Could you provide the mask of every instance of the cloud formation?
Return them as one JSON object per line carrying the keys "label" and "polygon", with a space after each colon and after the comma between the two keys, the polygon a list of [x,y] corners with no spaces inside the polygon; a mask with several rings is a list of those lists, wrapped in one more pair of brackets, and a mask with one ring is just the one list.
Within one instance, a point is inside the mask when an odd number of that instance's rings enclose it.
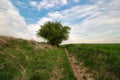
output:
{"label": "cloud formation", "polygon": [[[34,28],[30,27],[33,25],[27,25],[24,19],[19,13],[18,11],[13,5],[10,1],[5,0],[1,0],[0,7],[0,35],[4,35],[16,37],[21,38],[30,39],[34,39],[38,40],[40,39],[36,38],[36,32],[35,30],[37,26],[34,25]],[[32,29],[34,30],[31,30]]]}
{"label": "cloud formation", "polygon": [[[46,18],[49,20],[58,20],[64,22],[62,23],[66,23],[72,27],[72,29],[70,37],[71,40],[78,40],[76,41],[70,41],[73,42],[83,42],[85,41],[86,43],[86,39],[92,42],[95,41],[93,42],[98,42],[99,40],[99,43],[101,38],[101,42],[106,42],[110,40],[112,41],[110,42],[119,42],[119,40],[118,40],[117,39],[113,41],[113,39],[115,36],[119,39],[120,38],[117,34],[119,34],[120,30],[120,26],[119,28],[120,22],[120,17],[118,17],[120,12],[118,9],[118,0],[114,0],[116,1],[112,1],[108,3],[103,2],[105,1],[100,1],[93,5],[88,5],[76,6],[66,10],[53,12],[54,13],[48,13],[48,16]],[[80,18],[81,19],[83,18],[85,19],[81,22],[83,23],[76,23],[77,20],[78,22]],[[111,39],[106,39],[109,37]],[[42,20],[41,18],[40,20]],[[109,6],[106,6],[107,5]]]}
{"label": "cloud formation", "polygon": [[[69,9],[61,11],[51,12],[53,13],[48,13],[47,17],[44,17],[44,18],[39,20],[38,22],[40,22],[45,18],[48,18],[46,19],[54,21],[57,20],[62,21],[63,24],[69,25],[72,29],[71,28],[70,38],[69,40],[64,42],[65,43],[80,43],[78,42],[84,43],[88,42],[93,43],[119,43],[120,41],[120,23],[120,10],[119,10],[116,8],[114,8],[118,4],[117,0],[115,1],[117,2],[112,1],[106,4],[109,6],[105,6],[103,5],[107,3],[101,2],[99,2],[93,5],[82,5],[75,6]],[[111,10],[112,7],[113,9]]]}
{"label": "cloud formation", "polygon": [[[20,14],[17,8],[8,0],[1,0],[0,7],[0,35],[6,35],[11,36],[24,38],[29,39],[34,39],[40,41],[42,41],[41,37],[40,39],[36,37],[36,33],[40,27],[40,25],[41,25],[48,21],[60,21],[65,25],[67,25],[71,27],[70,37],[69,40],[62,42],[65,43],[120,43],[120,11],[119,6],[120,8],[119,0],[107,0],[109,1],[101,0],[100,1],[90,0],[94,2],[94,4],[75,5],[69,8],[58,11],[56,11],[48,12],[48,14],[39,19],[36,23],[27,24],[24,17],[20,15]],[[68,3],[67,0],[56,0],[59,2],[54,2],[54,0],[53,0],[50,2],[47,0],[45,0],[41,2],[36,2],[34,1],[30,2],[30,4],[40,10],[41,8],[45,8],[48,9],[53,7],[57,7],[58,5],[62,6],[67,4]],[[80,0],[75,0],[73,1],[77,2]],[[46,4],[46,8],[45,6]],[[47,4],[48,3],[50,4]]]}
{"label": "cloud formation", "polygon": [[57,6],[62,6],[67,4],[67,0],[44,0],[40,1],[39,2],[37,1],[30,1],[30,5],[33,7],[35,7],[39,10],[43,8],[47,9],[52,8],[59,7]]}

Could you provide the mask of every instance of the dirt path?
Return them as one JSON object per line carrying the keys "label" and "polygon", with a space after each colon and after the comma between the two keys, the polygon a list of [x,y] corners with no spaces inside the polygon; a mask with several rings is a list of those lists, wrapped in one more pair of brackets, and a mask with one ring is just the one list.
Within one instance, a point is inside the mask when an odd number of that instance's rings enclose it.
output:
{"label": "dirt path", "polygon": [[66,52],[69,60],[71,64],[72,68],[77,79],[78,80],[83,80],[82,77],[83,74],[80,73],[80,69],[79,65],[76,64],[76,60],[75,57],[69,55],[68,51],[67,50],[66,48],[65,50]]}

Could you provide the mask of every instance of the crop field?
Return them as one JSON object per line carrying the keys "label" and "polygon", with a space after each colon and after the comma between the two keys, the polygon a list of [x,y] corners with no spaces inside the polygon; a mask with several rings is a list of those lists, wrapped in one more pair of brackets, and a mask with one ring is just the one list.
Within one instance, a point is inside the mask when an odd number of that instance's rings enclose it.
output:
{"label": "crop field", "polygon": [[67,44],[69,45],[65,45],[65,46],[68,50],[71,55],[74,56],[75,56],[75,57],[78,61],[78,63],[81,63],[82,61],[82,65],[87,68],[87,69],[86,73],[90,73],[94,75],[92,77],[96,80],[120,80],[120,44]]}
{"label": "crop field", "polygon": [[64,50],[65,49],[60,49],[43,43],[39,43],[31,40],[31,41],[21,39],[17,39],[6,37],[0,37],[0,80],[76,80],[76,79],[74,75],[73,71],[71,67],[66,54]]}

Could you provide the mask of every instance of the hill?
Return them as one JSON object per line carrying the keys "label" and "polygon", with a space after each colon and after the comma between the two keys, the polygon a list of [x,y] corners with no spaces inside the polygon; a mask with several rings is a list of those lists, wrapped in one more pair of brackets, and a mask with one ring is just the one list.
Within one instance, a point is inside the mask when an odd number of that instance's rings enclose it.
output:
{"label": "hill", "polygon": [[50,45],[44,43],[40,43],[32,40],[27,40],[15,38],[10,37],[0,36],[0,80],[76,80],[76,79],[73,72],[66,54],[64,49],[50,46]]}
{"label": "hill", "polygon": [[54,47],[44,43],[37,42],[33,40],[26,40],[18,38],[8,37],[4,36],[0,36],[0,80],[75,80],[79,79],[88,80],[120,80],[120,75],[119,77],[120,71],[120,44],[72,44],[62,45],[62,47],[60,48]]}

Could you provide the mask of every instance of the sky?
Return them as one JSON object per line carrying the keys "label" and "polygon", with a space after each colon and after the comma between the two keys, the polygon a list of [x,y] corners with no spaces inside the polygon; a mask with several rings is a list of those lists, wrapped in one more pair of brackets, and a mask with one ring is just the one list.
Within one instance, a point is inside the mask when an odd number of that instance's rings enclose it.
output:
{"label": "sky", "polygon": [[118,0],[0,0],[0,35],[10,36],[20,38],[28,39],[32,39],[38,41],[43,41],[43,39],[36,36],[37,31],[39,30],[41,25],[42,25],[46,22],[51,21],[59,21],[64,25],[66,25],[70,27],[71,29],[69,39],[65,41],[63,41],[63,44],[72,43],[120,43],[120,1]]}

